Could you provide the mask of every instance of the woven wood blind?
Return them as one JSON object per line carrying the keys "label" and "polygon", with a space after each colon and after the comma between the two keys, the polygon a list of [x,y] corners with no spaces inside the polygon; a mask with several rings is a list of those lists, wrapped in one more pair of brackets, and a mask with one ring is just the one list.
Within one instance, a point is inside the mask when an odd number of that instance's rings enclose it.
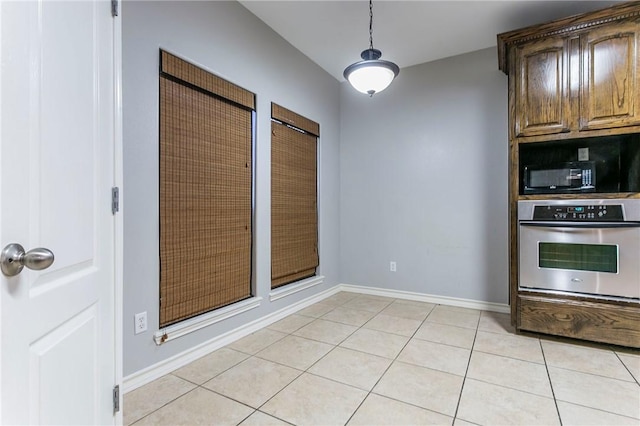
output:
{"label": "woven wood blind", "polygon": [[272,125],[272,172],[271,233],[272,289],[314,275],[319,264],[318,249],[317,188],[317,138],[313,135],[304,133],[274,121]]}
{"label": "woven wood blind", "polygon": [[274,103],[272,103],[272,118],[302,130],[316,136],[320,136],[320,131],[319,124],[307,118]]}
{"label": "woven wood blind", "polygon": [[[250,110],[191,87],[162,73],[160,80],[160,289],[161,296],[160,327],[165,326],[232,303],[251,296],[252,194],[252,114]],[[189,68],[194,66],[183,61]]]}
{"label": "woven wood blind", "polygon": [[196,66],[165,51],[160,51],[161,56],[160,61],[161,72],[206,91],[251,109],[255,109],[255,94],[232,83]]}

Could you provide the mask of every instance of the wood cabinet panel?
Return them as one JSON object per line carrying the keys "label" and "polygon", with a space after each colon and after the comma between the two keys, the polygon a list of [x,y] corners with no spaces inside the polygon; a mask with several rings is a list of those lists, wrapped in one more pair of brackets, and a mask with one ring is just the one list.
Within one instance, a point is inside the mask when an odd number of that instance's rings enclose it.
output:
{"label": "wood cabinet panel", "polygon": [[640,104],[640,96],[638,76],[638,50],[639,26],[635,21],[612,26],[606,26],[588,31],[581,35],[581,54],[583,66],[583,72],[581,88],[580,130],[598,129],[633,125],[640,124],[640,115],[638,111]]}
{"label": "wood cabinet panel", "polygon": [[515,133],[517,137],[568,132],[570,114],[568,76],[567,72],[568,56],[568,41],[563,38],[551,38],[520,46],[516,49],[516,71],[515,76],[516,81],[515,120]]}
{"label": "wood cabinet panel", "polygon": [[[526,195],[520,195],[520,158],[525,146],[542,142],[567,144],[574,138],[578,149],[584,140],[611,140],[612,136],[640,134],[640,21],[640,1],[619,3],[608,8],[503,33],[498,35],[498,67],[509,76],[509,249],[511,319],[517,329],[640,348],[640,303],[625,303],[588,297],[581,298],[532,293],[519,290],[517,220],[518,199],[533,199],[640,198],[640,192]],[[630,162],[619,165],[630,168]]]}
{"label": "wood cabinet panel", "polygon": [[519,296],[518,328],[524,330],[612,344],[631,347],[640,348],[640,307],[627,306],[571,300],[554,299],[538,297]]}

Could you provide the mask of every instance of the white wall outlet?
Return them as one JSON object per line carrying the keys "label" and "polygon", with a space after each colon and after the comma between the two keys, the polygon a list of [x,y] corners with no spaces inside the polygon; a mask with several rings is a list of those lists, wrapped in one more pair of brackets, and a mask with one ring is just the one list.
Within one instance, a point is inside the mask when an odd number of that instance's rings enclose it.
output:
{"label": "white wall outlet", "polygon": [[583,148],[579,148],[578,151],[578,161],[588,161],[589,159],[589,148],[587,147]]}
{"label": "white wall outlet", "polygon": [[134,323],[135,329],[135,334],[138,334],[147,331],[147,311],[136,314],[135,315],[135,319]]}
{"label": "white wall outlet", "polygon": [[390,271],[392,272],[396,272],[396,262],[394,261],[390,261]]}

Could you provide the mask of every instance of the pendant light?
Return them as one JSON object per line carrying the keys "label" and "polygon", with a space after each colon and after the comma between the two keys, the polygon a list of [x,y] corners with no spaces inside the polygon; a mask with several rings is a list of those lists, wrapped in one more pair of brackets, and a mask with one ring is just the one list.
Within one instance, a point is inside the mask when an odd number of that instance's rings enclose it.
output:
{"label": "pendant light", "polygon": [[369,49],[365,50],[360,54],[363,60],[350,65],[345,69],[343,74],[353,87],[360,92],[373,96],[373,94],[380,92],[389,86],[393,80],[399,73],[399,68],[395,63],[380,59],[382,55],[381,51],[373,48],[373,32],[372,28],[373,16],[373,11],[372,0],[369,0],[370,17],[369,32],[369,38],[370,44]]}

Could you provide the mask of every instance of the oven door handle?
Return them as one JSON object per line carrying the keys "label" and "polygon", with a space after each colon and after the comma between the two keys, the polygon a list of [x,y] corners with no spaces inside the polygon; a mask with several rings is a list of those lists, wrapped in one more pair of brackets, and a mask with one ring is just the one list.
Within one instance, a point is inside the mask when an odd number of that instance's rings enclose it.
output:
{"label": "oven door handle", "polygon": [[588,229],[599,228],[635,228],[640,227],[640,222],[631,221],[625,222],[563,222],[541,221],[521,221],[518,223],[522,226],[541,227],[555,227],[584,228]]}

